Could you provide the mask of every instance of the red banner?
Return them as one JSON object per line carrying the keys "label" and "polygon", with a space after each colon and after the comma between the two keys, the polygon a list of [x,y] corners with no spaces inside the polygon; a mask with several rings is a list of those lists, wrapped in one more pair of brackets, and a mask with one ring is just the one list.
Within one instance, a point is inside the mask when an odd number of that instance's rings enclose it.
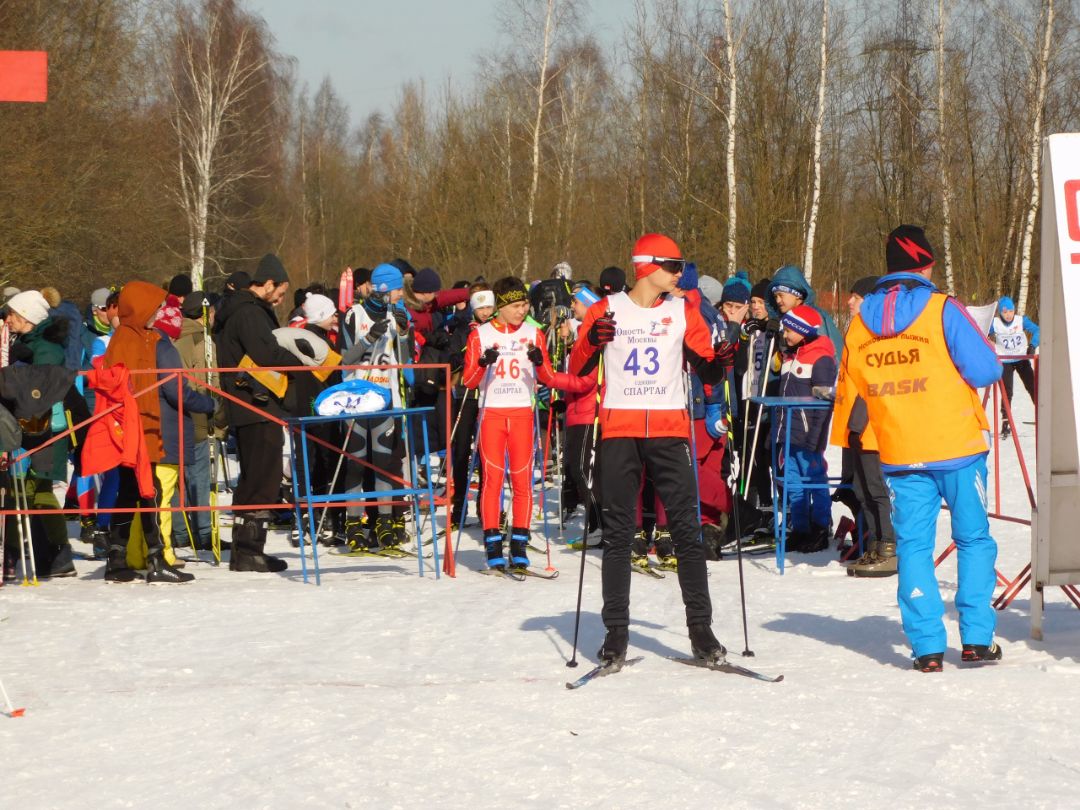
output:
{"label": "red banner", "polygon": [[0,102],[45,102],[47,98],[47,89],[48,67],[47,53],[43,51],[0,51]]}

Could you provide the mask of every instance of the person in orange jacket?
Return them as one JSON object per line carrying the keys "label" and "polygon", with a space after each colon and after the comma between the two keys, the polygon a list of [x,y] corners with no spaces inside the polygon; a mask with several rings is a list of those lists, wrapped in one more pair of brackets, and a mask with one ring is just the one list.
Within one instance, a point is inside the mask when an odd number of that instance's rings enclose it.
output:
{"label": "person in orange jacket", "polygon": [[570,358],[573,373],[588,373],[602,358],[605,384],[599,409],[602,437],[599,453],[602,476],[604,557],[602,566],[603,620],[608,634],[598,655],[605,666],[618,669],[625,661],[628,639],[631,547],[635,531],[636,500],[643,468],[647,467],[665,508],[673,541],[693,656],[712,664],[723,660],[726,652],[711,630],[712,608],[708,587],[705,554],[696,514],[693,462],[688,442],[690,423],[684,371],[684,358],[707,385],[720,383],[733,363],[735,345],[714,342],[697,304],[671,296],[686,264],[676,242],[661,234],[645,234],[635,244],[632,257],[636,279],[633,290],[608,296],[588,309]]}

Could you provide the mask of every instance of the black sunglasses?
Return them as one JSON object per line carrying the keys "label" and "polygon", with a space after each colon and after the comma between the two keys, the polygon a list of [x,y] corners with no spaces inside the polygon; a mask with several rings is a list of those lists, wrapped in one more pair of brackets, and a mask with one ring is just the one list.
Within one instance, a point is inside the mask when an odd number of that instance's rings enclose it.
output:
{"label": "black sunglasses", "polygon": [[684,272],[686,260],[653,256],[633,256],[632,261],[636,263],[649,263],[657,265],[662,269],[671,274],[678,274]]}

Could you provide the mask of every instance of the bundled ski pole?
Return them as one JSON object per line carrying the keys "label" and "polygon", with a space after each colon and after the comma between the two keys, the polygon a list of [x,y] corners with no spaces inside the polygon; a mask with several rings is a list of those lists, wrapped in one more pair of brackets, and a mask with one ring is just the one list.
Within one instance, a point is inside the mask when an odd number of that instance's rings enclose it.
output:
{"label": "bundled ski pole", "polygon": [[[603,365],[602,352],[600,352],[599,366],[589,463],[586,476],[588,504],[586,505],[585,516],[582,532],[581,553],[573,638],[572,655],[566,663],[566,667],[573,668],[578,666],[576,655],[578,646],[586,555],[588,547],[586,542],[589,528],[589,509],[594,506],[599,510],[599,505],[594,504],[593,485],[593,478],[597,453],[597,442],[603,380]],[[583,444],[581,452],[581,462],[584,466],[585,448]]]}

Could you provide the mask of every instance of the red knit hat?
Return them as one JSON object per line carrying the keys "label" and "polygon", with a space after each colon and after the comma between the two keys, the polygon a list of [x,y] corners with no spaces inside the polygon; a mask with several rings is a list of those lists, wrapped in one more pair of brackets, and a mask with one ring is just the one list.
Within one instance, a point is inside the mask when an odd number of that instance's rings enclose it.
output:
{"label": "red knit hat", "polygon": [[677,244],[670,238],[661,234],[650,233],[642,236],[635,243],[631,259],[634,265],[635,277],[639,279],[649,275],[659,269],[663,260],[671,260],[683,263],[682,254]]}
{"label": "red knit hat", "polygon": [[183,315],[179,305],[181,301],[174,295],[168,295],[164,303],[157,313],[153,326],[166,334],[170,339],[175,340],[179,338],[182,330]]}

